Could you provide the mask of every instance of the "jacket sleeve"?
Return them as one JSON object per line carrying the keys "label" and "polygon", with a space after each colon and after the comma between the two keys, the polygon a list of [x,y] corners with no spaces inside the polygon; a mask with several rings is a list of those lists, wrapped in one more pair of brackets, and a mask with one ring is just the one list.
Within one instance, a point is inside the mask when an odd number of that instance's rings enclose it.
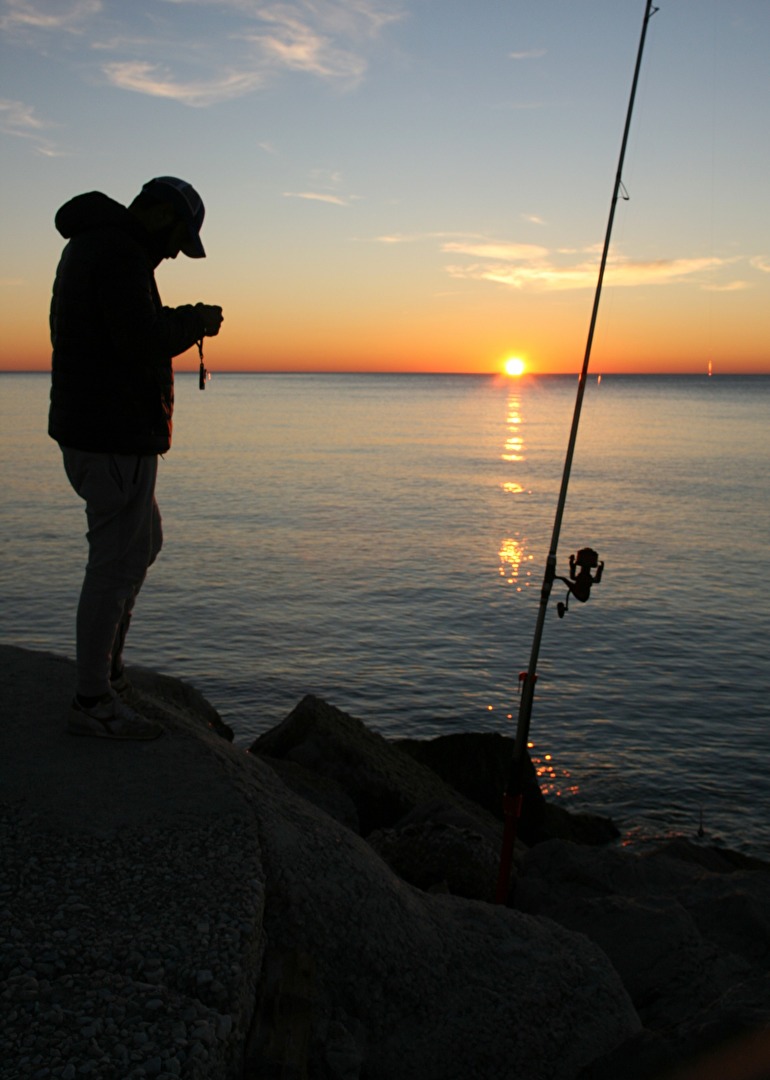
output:
{"label": "jacket sleeve", "polygon": [[166,363],[192,346],[203,335],[204,321],[202,314],[192,304],[174,308],[162,306],[152,270],[141,247],[132,243],[120,251],[111,253],[112,257],[100,260],[100,273],[96,291],[105,327],[114,349],[121,354],[132,354],[135,361],[141,364]]}
{"label": "jacket sleeve", "polygon": [[175,308],[162,306],[160,320],[161,332],[167,342],[168,354],[173,357],[185,351],[198,341],[204,336],[204,319],[200,311],[193,305],[183,305]]}

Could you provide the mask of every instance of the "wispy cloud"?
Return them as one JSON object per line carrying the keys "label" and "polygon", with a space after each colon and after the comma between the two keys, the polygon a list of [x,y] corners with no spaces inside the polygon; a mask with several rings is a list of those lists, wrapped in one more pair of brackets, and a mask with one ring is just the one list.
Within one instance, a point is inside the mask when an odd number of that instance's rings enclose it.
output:
{"label": "wispy cloud", "polygon": [[61,0],[5,0],[5,13],[0,16],[0,30],[9,33],[34,30],[53,31],[81,32],[86,21],[101,12],[103,8],[102,0],[72,0],[68,3]]}
{"label": "wispy cloud", "polygon": [[286,198],[293,198],[326,203],[341,206],[348,206],[352,201],[356,201],[361,197],[348,194],[344,195],[339,193],[343,183],[343,177],[341,171],[325,168],[315,168],[310,171],[309,177],[311,186],[308,190],[298,191],[285,191],[281,194]]}
{"label": "wispy cloud", "polygon": [[472,243],[455,241],[444,244],[442,250],[448,253],[463,254],[478,258],[497,261],[516,262],[531,261],[543,259],[548,255],[548,249],[540,246],[520,243],[502,242],[494,242]]}
{"label": "wispy cloud", "polygon": [[313,201],[318,201],[341,206],[345,206],[349,205],[349,200],[332,194],[317,192],[288,192],[283,192],[283,196],[289,198],[295,198]]}
{"label": "wispy cloud", "polygon": [[[346,89],[356,85],[366,75],[369,46],[388,25],[404,17],[404,0],[288,0],[264,4],[249,0],[163,0],[152,5],[105,5],[103,0],[4,0],[0,29],[34,45],[42,34],[42,45],[48,48],[52,32],[70,31],[84,36],[94,54],[112,53],[111,58],[99,60],[99,68],[109,84],[122,89],[200,107],[248,94],[285,73],[303,73]],[[189,79],[182,66],[195,56],[204,75]],[[195,7],[201,18],[192,19],[187,9]]]}
{"label": "wispy cloud", "polygon": [[261,5],[252,0],[162,0],[167,6],[209,8],[238,13],[250,18],[260,19],[277,24],[282,23],[292,24],[306,21],[317,25],[332,35],[355,39],[374,38],[389,24],[402,20],[405,15],[405,0],[283,0]]}
{"label": "wispy cloud", "polygon": [[[422,242],[437,242],[439,254],[455,256],[455,260],[445,265],[445,273],[457,280],[484,281],[522,291],[562,291],[596,287],[602,244],[592,244],[583,249],[550,249],[545,246],[514,241],[492,239],[488,236],[442,232],[384,234],[373,238],[375,242],[386,245],[416,244]],[[741,261],[738,257],[722,258],[717,257],[677,258],[644,261],[629,259],[616,253],[608,261],[605,284],[625,287],[695,281],[701,288],[734,291],[751,285],[739,280],[720,284],[714,281],[715,273]],[[749,262],[758,269],[770,273],[770,260],[755,256]]]}
{"label": "wispy cloud", "polygon": [[38,116],[34,107],[18,101],[0,99],[0,132],[7,135],[28,139],[32,141],[37,152],[44,156],[53,157],[64,156],[50,140],[48,133],[53,125]]}
{"label": "wispy cloud", "polygon": [[[120,89],[171,100],[193,107],[204,107],[251,93],[284,74],[302,73],[347,90],[359,83],[367,71],[370,46],[389,24],[404,18],[406,0],[279,0],[273,3],[258,3],[254,0],[156,0],[151,4],[105,4],[103,0],[0,0],[0,29],[29,45],[49,49],[53,32],[78,34],[96,59],[97,68],[109,84]],[[197,67],[193,78],[185,66],[194,58]],[[87,71],[88,64],[79,64],[80,70]]]}
{"label": "wispy cloud", "polygon": [[[477,261],[465,264],[453,263],[446,266],[446,272],[453,278],[492,282],[518,290],[557,291],[592,288],[597,285],[598,261],[584,259],[568,265],[560,264],[547,250],[531,245],[510,245],[490,243],[486,245],[444,245],[444,251],[476,256]],[[646,261],[636,261],[617,255],[609,259],[605,285],[625,287],[668,284],[692,280],[730,264],[733,259],[705,258],[677,258]],[[706,288],[708,283],[700,282]]]}
{"label": "wispy cloud", "polygon": [[7,100],[0,100],[0,128],[6,133],[24,137],[38,137],[46,127],[46,123],[37,116],[34,107],[19,101]]}
{"label": "wispy cloud", "polygon": [[308,73],[322,78],[355,82],[360,79],[366,68],[364,57],[343,46],[333,37],[283,5],[278,5],[274,8],[264,8],[260,14],[260,21],[265,25],[258,31],[241,33],[241,40],[249,43],[253,48],[257,64],[277,69],[284,69]]}
{"label": "wispy cloud", "polygon": [[509,58],[519,61],[522,60],[539,59],[546,55],[546,49],[529,49],[531,50],[515,51],[509,53]]}
{"label": "wispy cloud", "polygon": [[371,242],[389,245],[412,244],[432,240],[448,241],[452,238],[459,238],[466,243],[470,243],[475,240],[484,241],[484,237],[478,234],[472,234],[443,231],[437,232],[403,233],[385,234],[372,238]]}
{"label": "wispy cloud", "polygon": [[[368,68],[367,45],[388,23],[402,17],[400,0],[300,0],[270,4],[256,4],[248,0],[164,0],[168,9],[195,6],[221,15],[214,23],[223,27],[202,39],[191,39],[187,27],[181,28],[173,16],[155,27],[159,34],[150,47],[143,47],[141,56],[134,55],[104,63],[101,70],[113,86],[201,108],[253,92],[286,73],[302,73],[347,89],[359,83]],[[209,72],[206,78],[193,80],[181,77],[179,56],[196,56]],[[129,39],[122,40],[119,51],[132,53]]]}
{"label": "wispy cloud", "polygon": [[110,62],[104,65],[103,70],[109,81],[118,88],[135,91],[154,97],[170,99],[189,106],[204,107],[240,96],[262,84],[265,77],[258,72],[223,72],[218,78],[202,81],[185,82],[176,79],[168,69],[145,61]]}
{"label": "wispy cloud", "polygon": [[716,292],[734,292],[743,291],[752,287],[749,282],[742,280],[736,280],[731,282],[723,284],[707,284],[703,286],[705,291]]}
{"label": "wispy cloud", "polygon": [[770,273],[770,259],[766,256],[762,255],[753,257],[750,261],[752,267],[764,273]]}

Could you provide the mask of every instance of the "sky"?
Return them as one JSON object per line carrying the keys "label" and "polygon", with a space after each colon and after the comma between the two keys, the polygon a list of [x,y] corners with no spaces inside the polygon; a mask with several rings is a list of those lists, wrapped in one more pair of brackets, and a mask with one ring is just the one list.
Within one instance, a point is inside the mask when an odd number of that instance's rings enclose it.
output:
{"label": "sky", "polygon": [[[225,309],[222,333],[206,343],[206,363],[217,370],[499,372],[508,358],[518,355],[532,373],[577,373],[582,364],[645,7],[642,0],[33,0],[0,0],[0,317],[0,370],[49,369],[48,310],[52,280],[63,243],[52,222],[57,208],[78,193],[99,189],[126,205],[152,176],[175,175],[192,182],[206,203],[205,260],[166,260],[156,274],[164,304],[217,303]],[[649,27],[618,206],[591,360],[591,371],[657,373],[770,373],[770,63],[769,0],[660,0]],[[198,369],[193,349],[176,360],[177,370]]]}

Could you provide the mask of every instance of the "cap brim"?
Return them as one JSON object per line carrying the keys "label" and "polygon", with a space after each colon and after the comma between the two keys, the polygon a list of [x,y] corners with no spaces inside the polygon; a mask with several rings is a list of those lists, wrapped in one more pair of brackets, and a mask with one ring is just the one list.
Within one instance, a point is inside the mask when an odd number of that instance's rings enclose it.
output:
{"label": "cap brim", "polygon": [[199,235],[192,232],[185,244],[181,247],[181,251],[188,257],[193,258],[205,258],[206,254]]}

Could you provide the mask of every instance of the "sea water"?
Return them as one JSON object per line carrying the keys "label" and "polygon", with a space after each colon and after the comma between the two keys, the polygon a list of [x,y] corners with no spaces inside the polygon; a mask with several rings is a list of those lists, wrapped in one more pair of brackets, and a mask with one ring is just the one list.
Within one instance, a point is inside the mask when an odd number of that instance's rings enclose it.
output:
{"label": "sea water", "polygon": [[[317,694],[387,736],[428,737],[467,730],[515,733],[520,672],[528,666],[577,388],[577,378],[392,375],[281,375],[217,375],[202,394],[193,376],[178,376],[174,447],[161,463],[158,487],[166,543],[138,601],[126,659],[189,680],[215,704],[243,746],[284,718],[306,693]],[[545,791],[567,807],[610,814],[629,844],[679,834],[770,856],[770,628],[767,580],[770,377],[603,376],[588,379],[560,538],[557,574],[568,576],[568,554],[590,545],[606,567],[585,605],[573,598],[563,619],[556,612],[568,589],[556,581],[544,628],[531,728],[532,749]],[[46,435],[48,379],[45,375],[0,375],[0,442],[5,482],[0,517],[0,641],[72,655],[75,612],[86,552],[84,507],[66,483],[57,446]]]}

